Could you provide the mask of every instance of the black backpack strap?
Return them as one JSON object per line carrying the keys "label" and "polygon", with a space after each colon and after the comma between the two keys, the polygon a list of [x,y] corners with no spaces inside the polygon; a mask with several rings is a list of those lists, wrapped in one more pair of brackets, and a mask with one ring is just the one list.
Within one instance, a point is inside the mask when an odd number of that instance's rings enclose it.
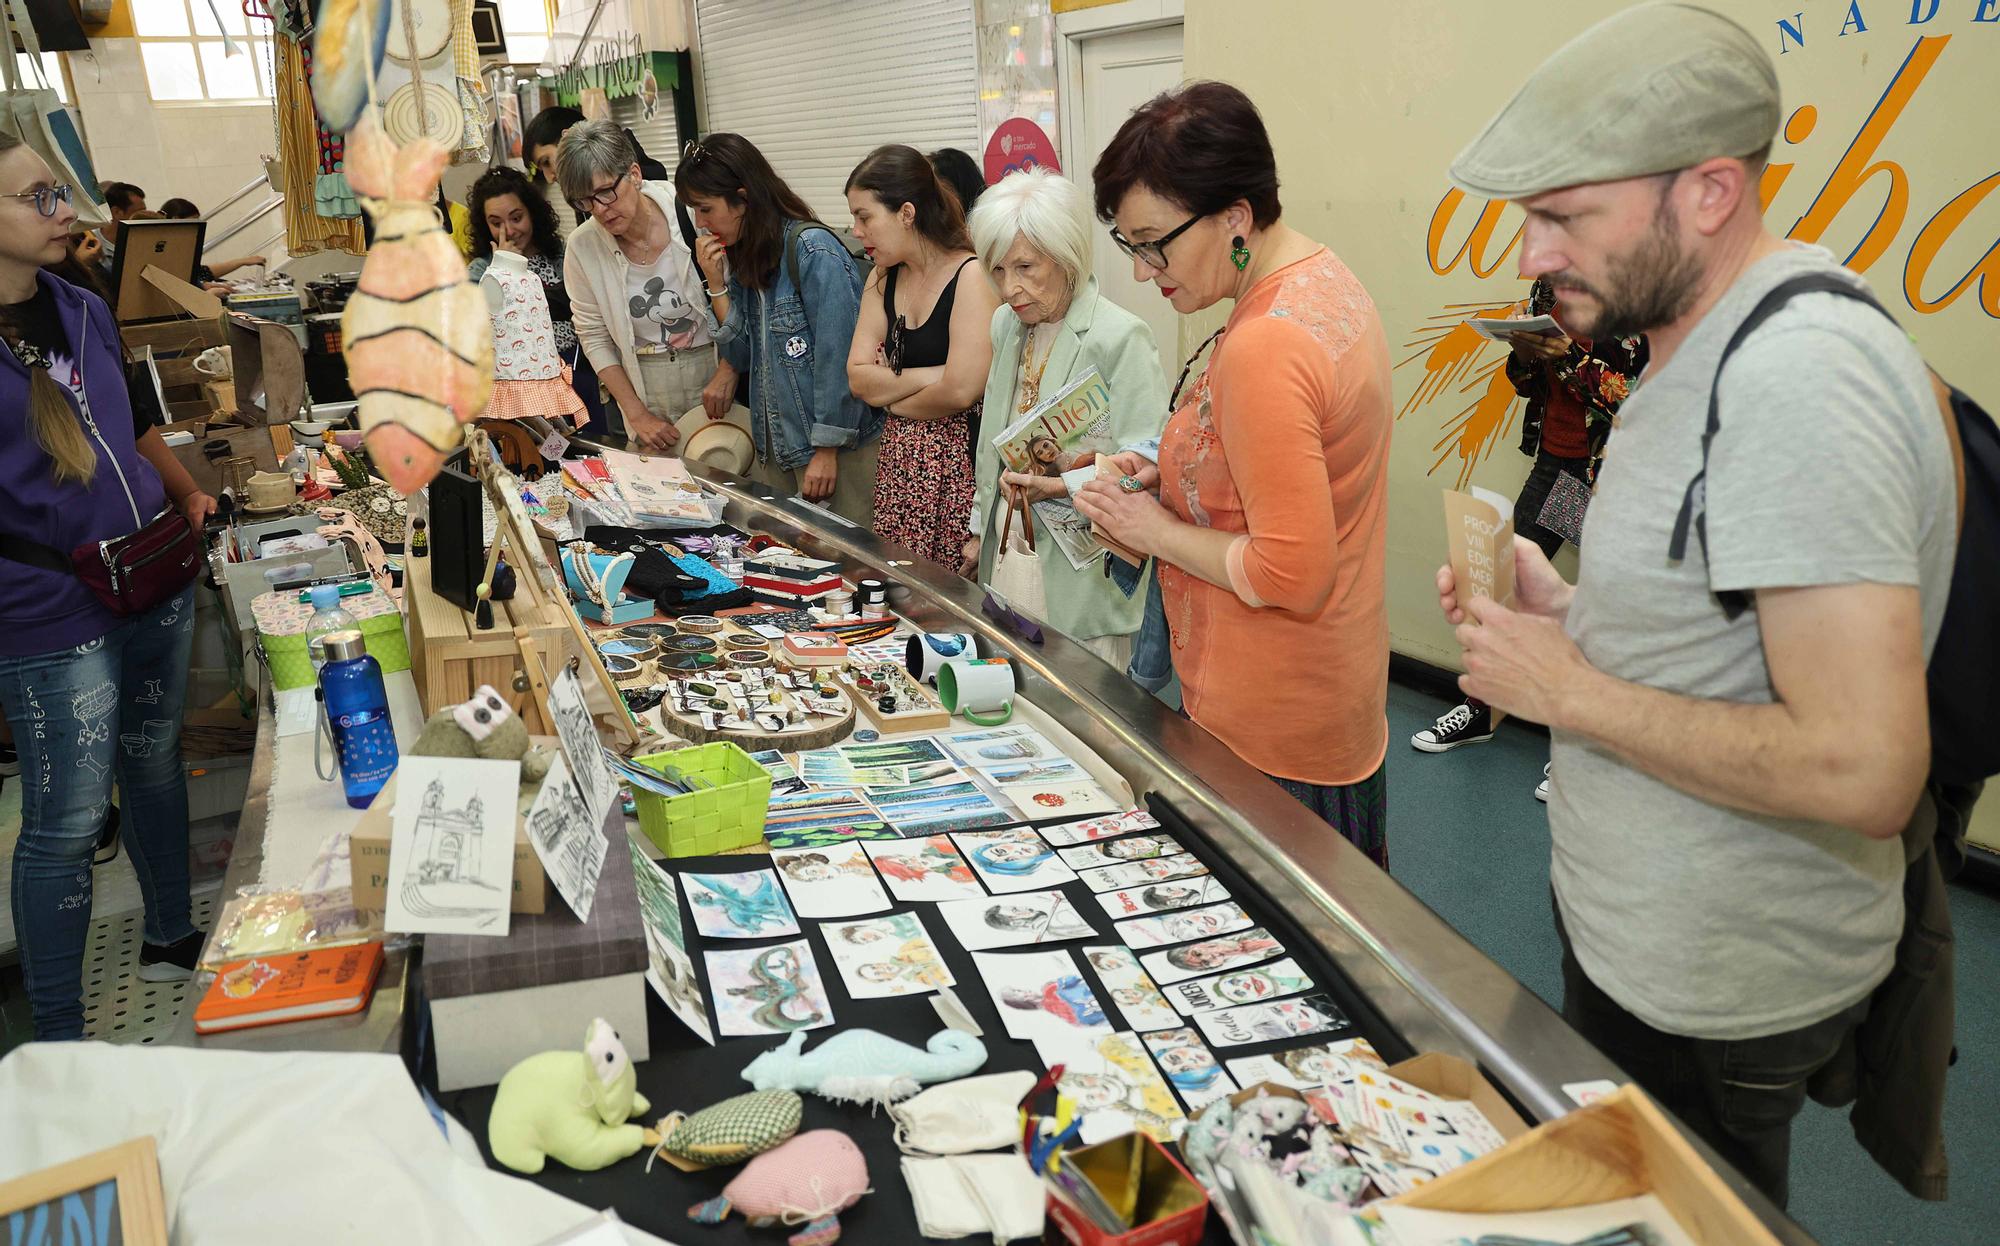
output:
{"label": "black backpack strap", "polygon": [[681,234],[691,257],[697,256],[696,245],[696,231],[686,207],[676,195],[674,202],[675,212]]}
{"label": "black backpack strap", "polygon": [[[1703,553],[1707,557],[1705,502],[1706,477],[1712,444],[1719,431],[1719,380],[1725,365],[1747,337],[1796,296],[1814,293],[1832,293],[1870,305],[1894,322],[1894,317],[1866,290],[1827,272],[1791,278],[1768,291],[1732,335],[1718,360],[1711,386],[1706,422],[1701,441],[1701,469],[1688,485],[1670,537],[1669,555],[1676,563],[1685,559],[1690,530],[1699,542]],[[1727,618],[1735,619],[1751,604],[1748,594],[1731,589],[1714,593]]]}
{"label": "black backpack strap", "polygon": [[837,234],[828,226],[815,220],[793,221],[787,228],[784,244],[785,262],[788,276],[796,291],[802,292],[802,286],[796,240],[807,230],[816,229],[822,230],[833,236],[837,245],[841,245]]}
{"label": "black backpack strap", "polygon": [[0,559],[11,561],[71,576],[76,574],[75,566],[70,558],[54,548],[22,538],[0,533]]}

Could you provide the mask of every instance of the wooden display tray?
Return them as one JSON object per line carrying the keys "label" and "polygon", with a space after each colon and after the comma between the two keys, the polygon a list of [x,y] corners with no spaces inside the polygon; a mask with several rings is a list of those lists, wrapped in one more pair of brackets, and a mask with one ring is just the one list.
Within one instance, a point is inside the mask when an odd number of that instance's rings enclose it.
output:
{"label": "wooden display tray", "polygon": [[865,716],[884,734],[915,732],[932,732],[949,729],[952,724],[952,716],[938,700],[936,694],[908,675],[907,671],[898,665],[895,670],[906,689],[913,690],[916,699],[925,707],[884,714],[873,700],[855,687],[856,672],[851,665],[838,671],[837,681]]}

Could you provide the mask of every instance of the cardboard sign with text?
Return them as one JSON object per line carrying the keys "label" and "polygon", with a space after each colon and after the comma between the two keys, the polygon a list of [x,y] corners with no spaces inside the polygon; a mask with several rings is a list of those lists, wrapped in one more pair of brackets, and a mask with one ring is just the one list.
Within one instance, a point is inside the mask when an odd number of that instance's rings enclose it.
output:
{"label": "cardboard sign with text", "polygon": [[1461,606],[1480,595],[1511,608],[1513,604],[1515,571],[1513,501],[1490,490],[1475,486],[1467,491],[1447,491],[1443,494],[1450,562],[1456,585],[1456,596]]}

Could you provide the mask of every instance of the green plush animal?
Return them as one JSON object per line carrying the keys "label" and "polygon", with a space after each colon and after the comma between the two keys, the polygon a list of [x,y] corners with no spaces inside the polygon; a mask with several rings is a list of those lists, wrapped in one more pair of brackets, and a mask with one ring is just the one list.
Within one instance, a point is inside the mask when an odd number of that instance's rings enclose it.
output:
{"label": "green plush animal", "polygon": [[590,1024],[583,1051],[549,1051],[520,1060],[501,1080],[489,1119],[488,1142],[494,1158],[516,1172],[538,1174],[550,1156],[572,1169],[587,1171],[602,1169],[659,1141],[656,1132],[628,1120],[646,1113],[651,1105],[636,1090],[636,1074],[616,1032],[601,1017]]}
{"label": "green plush animal", "polygon": [[548,772],[552,758],[547,750],[533,745],[525,724],[493,687],[483,684],[468,701],[460,705],[442,708],[430,716],[410,751],[410,755],[507,760],[519,760],[522,782],[538,785]]}

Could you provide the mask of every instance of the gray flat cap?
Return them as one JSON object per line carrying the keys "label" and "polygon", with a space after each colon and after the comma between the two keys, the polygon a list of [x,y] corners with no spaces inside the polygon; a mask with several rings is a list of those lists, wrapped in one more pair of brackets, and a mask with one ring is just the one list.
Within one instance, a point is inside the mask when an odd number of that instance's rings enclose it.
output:
{"label": "gray flat cap", "polygon": [[1720,14],[1689,4],[1661,3],[1625,10],[1589,28],[1552,55],[1450,166],[1449,177],[1462,190],[1492,199],[1515,199],[1569,186],[1619,180],[1678,170],[1717,156],[1747,156],[1770,144],[1781,122],[1779,89],[1773,60],[1748,31]]}

